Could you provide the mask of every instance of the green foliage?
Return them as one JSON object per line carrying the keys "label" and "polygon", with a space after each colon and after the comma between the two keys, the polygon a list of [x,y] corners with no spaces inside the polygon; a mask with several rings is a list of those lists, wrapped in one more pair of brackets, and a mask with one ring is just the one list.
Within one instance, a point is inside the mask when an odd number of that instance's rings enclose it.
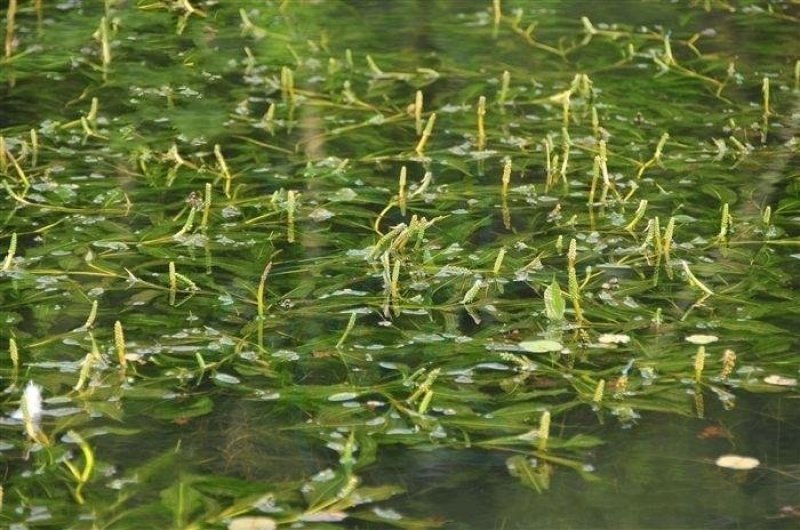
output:
{"label": "green foliage", "polygon": [[[743,2],[733,11],[723,2],[629,4],[563,2],[533,8],[524,2],[369,2],[120,2],[26,3],[5,12],[7,54],[0,61],[0,331],[2,526],[60,528],[436,527],[480,507],[476,527],[528,525],[534,512],[543,527],[588,527],[578,514],[604,510],[611,526],[701,526],[741,506],[738,478],[726,482],[709,463],[723,449],[762,451],[761,460],[785,467],[760,477],[768,491],[796,479],[797,445],[789,404],[797,397],[797,220],[800,216],[793,50],[798,14],[790,3]],[[702,485],[696,475],[714,485],[713,499],[691,513],[653,521],[632,491],[642,491],[661,518],[660,489],[675,506],[688,505]],[[44,414],[34,422],[13,420],[28,380],[42,386]],[[767,498],[753,515],[735,511],[739,527],[758,527],[794,500]],[[735,431],[708,444],[694,433],[708,423]],[[761,443],[762,423],[775,420],[775,444]],[[691,335],[713,336],[699,361]],[[391,471],[396,454],[412,455],[403,470]],[[674,450],[667,463],[657,460],[660,447]],[[480,484],[480,503],[465,499]],[[627,506],[608,509],[623,496]]]}

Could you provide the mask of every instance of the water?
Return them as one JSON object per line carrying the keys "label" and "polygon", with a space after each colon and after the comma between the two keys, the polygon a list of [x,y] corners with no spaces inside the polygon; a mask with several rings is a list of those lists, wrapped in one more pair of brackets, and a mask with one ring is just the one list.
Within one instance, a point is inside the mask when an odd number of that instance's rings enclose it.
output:
{"label": "water", "polygon": [[[0,378],[1,525],[13,528],[590,528],[789,528],[800,514],[797,393],[798,156],[800,51],[795,36],[800,13],[794,3],[684,4],[657,2],[499,2],[500,18],[492,2],[241,2],[70,2],[5,10],[7,53],[0,74],[3,200],[0,204]],[[28,380],[42,386],[42,421],[13,419]],[[757,458],[758,468],[737,472],[714,464],[725,453]]]}

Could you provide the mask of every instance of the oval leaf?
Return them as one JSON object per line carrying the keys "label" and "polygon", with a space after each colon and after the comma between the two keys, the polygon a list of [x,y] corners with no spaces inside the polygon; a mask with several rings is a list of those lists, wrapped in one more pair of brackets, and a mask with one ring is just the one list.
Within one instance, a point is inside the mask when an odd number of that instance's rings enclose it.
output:
{"label": "oval leaf", "polygon": [[563,350],[563,345],[557,341],[549,340],[536,340],[534,341],[526,341],[519,343],[519,347],[529,352],[536,353],[557,352]]}

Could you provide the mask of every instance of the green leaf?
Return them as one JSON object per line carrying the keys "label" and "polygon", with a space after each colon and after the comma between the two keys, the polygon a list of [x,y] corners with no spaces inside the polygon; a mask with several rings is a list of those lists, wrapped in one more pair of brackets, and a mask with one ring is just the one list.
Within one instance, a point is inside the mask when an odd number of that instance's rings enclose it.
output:
{"label": "green leaf", "polygon": [[550,286],[546,287],[544,294],[545,310],[548,320],[553,321],[561,321],[564,317],[566,306],[560,287],[556,279],[554,278]]}

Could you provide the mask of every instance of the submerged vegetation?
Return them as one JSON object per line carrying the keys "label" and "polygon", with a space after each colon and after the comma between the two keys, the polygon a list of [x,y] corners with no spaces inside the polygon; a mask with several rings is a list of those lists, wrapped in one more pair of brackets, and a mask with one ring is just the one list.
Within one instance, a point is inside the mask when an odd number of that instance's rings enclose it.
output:
{"label": "submerged vegetation", "polygon": [[534,514],[544,527],[762,526],[796,523],[800,508],[797,318],[800,265],[800,10],[795,2],[625,2],[603,3],[502,1],[337,2],[156,0],[52,3],[10,0],[5,13],[0,126],[0,323],[0,525],[15,528],[426,528],[439,526],[529,528]]}

